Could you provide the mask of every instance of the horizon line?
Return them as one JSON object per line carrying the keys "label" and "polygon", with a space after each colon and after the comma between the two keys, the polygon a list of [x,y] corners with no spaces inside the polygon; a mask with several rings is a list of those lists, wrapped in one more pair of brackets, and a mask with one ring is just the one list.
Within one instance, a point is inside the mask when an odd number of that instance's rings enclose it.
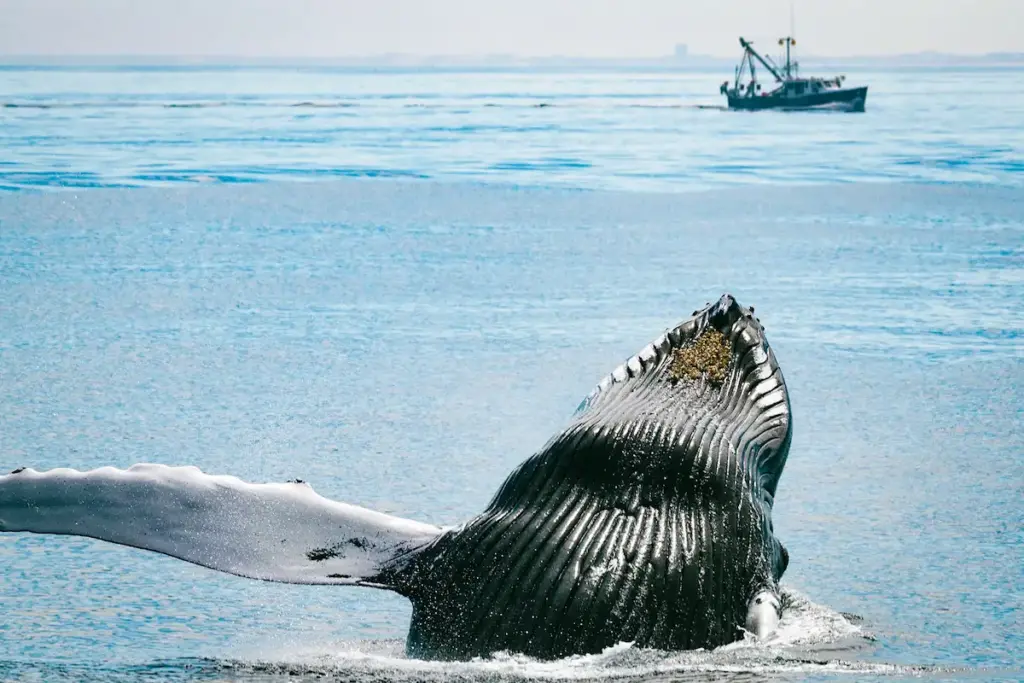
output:
{"label": "horizon line", "polygon": [[[361,62],[407,60],[420,62],[450,60],[464,63],[505,61],[517,62],[555,61],[609,63],[649,63],[653,62],[683,64],[690,62],[733,62],[736,58],[698,53],[679,54],[671,53],[648,56],[602,56],[565,54],[527,55],[512,53],[439,53],[386,52],[363,54],[331,55],[253,55],[222,53],[100,53],[63,54],[0,53],[0,64],[12,60],[26,62],[32,60],[52,61],[141,60],[164,60],[187,61],[210,60],[223,61],[230,60],[274,62],[297,61],[307,62],[324,61],[328,62],[347,61]],[[812,61],[929,59],[964,60],[1007,59],[1013,61],[1024,61],[1024,51],[954,52],[927,50],[914,52],[894,53],[872,53],[841,55],[804,55],[799,59]]]}

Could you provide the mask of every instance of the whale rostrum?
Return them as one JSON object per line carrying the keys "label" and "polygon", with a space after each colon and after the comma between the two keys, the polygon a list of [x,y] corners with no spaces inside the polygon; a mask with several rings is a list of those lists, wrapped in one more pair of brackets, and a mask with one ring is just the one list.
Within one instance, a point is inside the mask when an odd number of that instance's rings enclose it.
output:
{"label": "whale rostrum", "polygon": [[545,658],[597,652],[620,641],[665,650],[712,648],[743,638],[745,633],[767,638],[782,617],[778,583],[788,564],[788,552],[773,534],[772,506],[791,440],[791,410],[785,382],[759,320],[727,294],[660,336],[608,375],[581,403],[567,426],[508,476],[485,510],[460,526],[447,529],[325,499],[305,483],[251,484],[231,476],[202,474],[197,468],[142,464],[123,470],[107,467],[86,472],[22,468],[0,478],[0,531],[80,535],[158,552],[226,573],[268,581],[369,586],[395,591],[409,598],[413,608],[407,643],[408,655],[428,659],[465,659],[504,650]]}

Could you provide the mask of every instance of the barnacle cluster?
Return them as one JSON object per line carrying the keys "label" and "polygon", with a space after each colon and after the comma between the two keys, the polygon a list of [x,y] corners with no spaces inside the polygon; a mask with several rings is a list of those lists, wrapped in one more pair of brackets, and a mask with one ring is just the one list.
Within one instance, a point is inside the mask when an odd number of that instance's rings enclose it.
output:
{"label": "barnacle cluster", "polygon": [[677,380],[682,379],[698,380],[702,377],[711,384],[716,385],[721,384],[726,377],[732,351],[730,341],[724,334],[712,328],[708,328],[689,345],[675,349],[669,371],[672,378]]}

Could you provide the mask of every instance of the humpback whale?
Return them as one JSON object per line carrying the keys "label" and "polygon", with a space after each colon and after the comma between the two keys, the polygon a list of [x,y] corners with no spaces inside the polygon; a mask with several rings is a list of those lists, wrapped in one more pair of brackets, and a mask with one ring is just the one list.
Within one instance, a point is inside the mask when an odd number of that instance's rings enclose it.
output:
{"label": "humpback whale", "polygon": [[744,638],[747,632],[766,638],[781,619],[779,584],[789,556],[772,529],[772,506],[791,441],[791,406],[780,368],[754,313],[727,294],[661,335],[605,377],[578,407],[566,427],[509,475],[484,511],[457,527],[443,528],[325,499],[304,482],[253,484],[228,475],[208,475],[196,468],[140,464],[124,470],[106,467],[84,472],[63,468],[40,472],[26,467],[0,477],[0,531],[80,535],[161,553],[222,572],[265,581],[364,586],[392,590],[410,599],[413,609],[406,647],[410,657],[459,660],[506,650],[545,659],[596,652],[620,642],[667,650],[711,648]]}

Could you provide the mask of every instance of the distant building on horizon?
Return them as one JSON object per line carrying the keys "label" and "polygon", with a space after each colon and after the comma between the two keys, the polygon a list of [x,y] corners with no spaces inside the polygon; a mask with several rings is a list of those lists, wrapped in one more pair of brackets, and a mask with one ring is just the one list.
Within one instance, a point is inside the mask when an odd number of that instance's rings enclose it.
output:
{"label": "distant building on horizon", "polygon": [[675,46],[673,55],[675,59],[683,59],[687,58],[688,54],[688,44],[679,43],[675,45]]}

